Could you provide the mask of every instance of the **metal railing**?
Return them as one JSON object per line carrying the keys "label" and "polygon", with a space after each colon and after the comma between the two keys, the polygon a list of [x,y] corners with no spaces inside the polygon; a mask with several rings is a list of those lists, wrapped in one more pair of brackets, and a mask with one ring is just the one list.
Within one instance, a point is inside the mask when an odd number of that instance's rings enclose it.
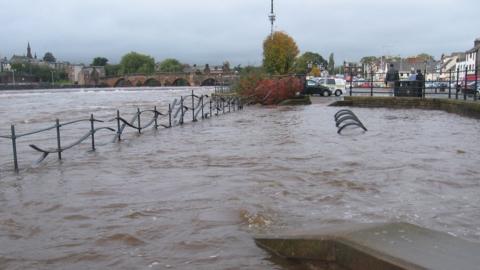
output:
{"label": "metal railing", "polygon": [[[95,134],[100,131],[105,130],[115,133],[111,143],[120,142],[127,128],[134,129],[140,134],[146,129],[152,126],[155,130],[160,127],[167,128],[171,128],[175,126],[183,125],[188,117],[186,112],[191,111],[191,122],[196,122],[200,119],[206,119],[223,114],[237,111],[243,109],[244,105],[243,101],[237,96],[207,95],[195,95],[193,89],[191,94],[182,96],[169,104],[167,111],[163,112],[159,111],[155,105],[153,109],[141,110],[138,107],[136,112],[129,121],[122,117],[119,110],[116,111],[116,117],[105,121],[96,119],[92,113],[89,118],[81,119],[63,123],[58,119],[55,120],[55,124],[51,126],[37,130],[21,134],[16,133],[15,125],[11,124],[10,135],[1,135],[0,138],[11,140],[13,165],[15,172],[19,172],[19,158],[17,149],[18,139],[45,132],[52,130],[56,131],[56,148],[46,148],[38,146],[34,144],[29,144],[30,147],[41,154],[40,158],[36,162],[37,164],[41,162],[50,154],[57,154],[59,160],[62,160],[62,153],[80,144],[90,138],[91,142],[91,151],[95,151],[100,144],[96,144],[95,138]],[[62,145],[62,128],[81,122],[90,122],[90,129],[85,134],[75,141],[66,145]],[[115,123],[115,126],[107,126],[95,127],[99,123]],[[154,116],[150,118],[146,118],[141,116],[148,113]]]}
{"label": "metal railing", "polygon": [[[422,71],[425,78],[422,83],[419,96],[424,97],[434,97],[454,99],[472,100],[477,101],[480,96],[479,68],[450,70],[446,72],[430,72]],[[349,77],[346,83],[345,90],[347,95],[351,96],[358,95],[384,95],[395,96],[395,89],[394,85],[388,86],[385,81],[386,73],[367,72],[361,78],[351,79],[354,75],[350,74],[345,74]],[[409,81],[410,73],[399,73],[400,79],[397,84],[402,82]]]}

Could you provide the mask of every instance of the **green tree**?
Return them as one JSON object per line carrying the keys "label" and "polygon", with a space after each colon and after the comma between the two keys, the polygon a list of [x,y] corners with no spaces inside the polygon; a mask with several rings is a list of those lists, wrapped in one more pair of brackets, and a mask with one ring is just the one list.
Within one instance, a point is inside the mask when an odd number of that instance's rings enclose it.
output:
{"label": "green tree", "polygon": [[121,66],[119,64],[115,65],[108,64],[106,65],[105,66],[105,70],[106,76],[116,76],[120,75]]}
{"label": "green tree", "polygon": [[148,74],[152,74],[155,69],[155,59],[150,56],[141,54],[134,52],[130,52],[122,57],[120,64],[120,74],[132,74],[137,73]]}
{"label": "green tree", "polygon": [[367,57],[363,57],[360,61],[360,63],[364,65],[367,64],[371,64],[379,60],[378,59],[378,58],[374,56],[365,56]]}
{"label": "green tree", "polygon": [[293,71],[295,59],[299,52],[298,48],[293,38],[282,32],[277,31],[270,35],[266,38],[263,44],[263,66],[266,72],[272,74],[286,74]]}
{"label": "green tree", "polygon": [[51,52],[47,52],[47,54],[46,52],[43,58],[43,61],[47,62],[52,63],[56,62],[56,59]]}
{"label": "green tree", "polygon": [[333,74],[334,73],[335,63],[334,59],[334,55],[332,52],[329,56],[328,66],[328,70],[330,74]]}
{"label": "green tree", "polygon": [[182,72],[183,70],[183,65],[177,59],[169,58],[164,60],[159,64],[159,68],[158,68],[160,72]]}
{"label": "green tree", "polygon": [[95,57],[92,62],[91,66],[106,66],[108,62],[108,59],[104,57]]}
{"label": "green tree", "polygon": [[[295,64],[295,72],[301,74],[307,74],[314,66],[321,67],[326,67],[328,63],[327,62],[320,54],[312,52],[306,52],[296,59]],[[311,67],[308,66],[311,65]]]}
{"label": "green tree", "polygon": [[422,53],[418,55],[417,54],[417,58],[421,59],[423,61],[434,61],[434,57],[433,56],[426,53]]}

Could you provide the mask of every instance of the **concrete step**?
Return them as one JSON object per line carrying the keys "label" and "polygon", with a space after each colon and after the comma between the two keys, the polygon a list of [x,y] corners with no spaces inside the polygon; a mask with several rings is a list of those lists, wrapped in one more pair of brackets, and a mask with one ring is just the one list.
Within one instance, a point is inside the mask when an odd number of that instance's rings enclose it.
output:
{"label": "concrete step", "polygon": [[441,232],[431,230],[406,223],[390,223],[388,224],[351,224],[304,232],[291,232],[283,235],[254,237],[257,245],[283,258],[305,261],[317,261],[334,265],[350,270],[411,269],[460,270],[469,270],[480,269],[480,244],[461,239]]}

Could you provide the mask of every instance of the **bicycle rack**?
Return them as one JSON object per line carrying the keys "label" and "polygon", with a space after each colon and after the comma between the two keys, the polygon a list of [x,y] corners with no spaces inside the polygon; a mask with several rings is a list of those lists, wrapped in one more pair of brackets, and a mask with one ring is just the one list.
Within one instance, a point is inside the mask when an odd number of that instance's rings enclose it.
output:
{"label": "bicycle rack", "polygon": [[344,109],[337,112],[334,117],[336,123],[336,127],[338,128],[337,134],[341,134],[342,130],[347,127],[350,126],[356,126],[361,128],[365,131],[369,131],[367,129],[354,113],[350,110],[346,109]]}

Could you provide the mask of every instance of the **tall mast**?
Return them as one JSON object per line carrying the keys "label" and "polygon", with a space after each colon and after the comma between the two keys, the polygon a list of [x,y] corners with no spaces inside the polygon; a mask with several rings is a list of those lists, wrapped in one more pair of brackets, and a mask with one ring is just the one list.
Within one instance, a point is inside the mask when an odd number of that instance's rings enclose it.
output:
{"label": "tall mast", "polygon": [[274,25],[274,24],[276,17],[274,11],[274,9],[273,0],[271,0],[271,12],[269,16],[269,19],[271,23],[271,37],[273,37]]}

